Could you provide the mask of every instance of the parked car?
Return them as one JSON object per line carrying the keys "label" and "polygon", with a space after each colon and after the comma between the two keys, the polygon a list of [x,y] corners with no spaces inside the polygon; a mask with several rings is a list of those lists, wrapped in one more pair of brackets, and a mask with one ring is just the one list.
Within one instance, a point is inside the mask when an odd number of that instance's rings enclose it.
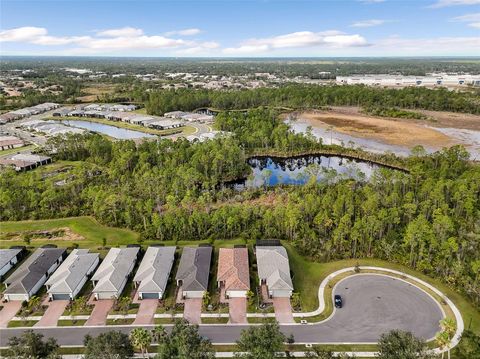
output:
{"label": "parked car", "polygon": [[343,301],[341,296],[339,295],[335,295],[334,298],[334,303],[336,308],[342,308],[343,304]]}

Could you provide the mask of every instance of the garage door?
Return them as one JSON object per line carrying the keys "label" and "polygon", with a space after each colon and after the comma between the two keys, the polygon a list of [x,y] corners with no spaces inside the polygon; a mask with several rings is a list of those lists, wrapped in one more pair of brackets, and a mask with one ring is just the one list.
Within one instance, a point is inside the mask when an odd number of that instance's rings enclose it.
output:
{"label": "garage door", "polygon": [[53,300],[70,300],[70,298],[69,294],[53,294]]}
{"label": "garage door", "polygon": [[142,299],[159,299],[159,293],[155,292],[156,293],[147,293],[143,292],[142,295]]}
{"label": "garage door", "polygon": [[114,299],[116,293],[112,292],[102,292],[98,293],[98,299]]}

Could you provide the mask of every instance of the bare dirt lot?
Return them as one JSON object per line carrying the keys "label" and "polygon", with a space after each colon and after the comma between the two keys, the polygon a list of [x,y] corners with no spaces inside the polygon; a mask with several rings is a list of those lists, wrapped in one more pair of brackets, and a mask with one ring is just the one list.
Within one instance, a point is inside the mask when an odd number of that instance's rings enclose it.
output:
{"label": "bare dirt lot", "polygon": [[439,148],[456,144],[463,143],[459,139],[442,132],[434,128],[455,128],[476,131],[480,131],[480,116],[467,114],[427,111],[419,111],[429,116],[432,120],[416,120],[379,117],[362,114],[359,108],[353,107],[335,107],[330,110],[322,111],[310,111],[297,114],[298,119],[306,122],[314,128],[331,128],[335,131],[352,136],[380,141],[389,144],[410,147],[420,144],[427,147]]}
{"label": "bare dirt lot", "polygon": [[11,232],[2,234],[1,239],[4,240],[8,240],[17,241],[24,240],[25,237],[28,236],[32,242],[39,241],[80,241],[84,239],[84,237],[74,232],[68,227],[63,227],[52,230],[33,231]]}

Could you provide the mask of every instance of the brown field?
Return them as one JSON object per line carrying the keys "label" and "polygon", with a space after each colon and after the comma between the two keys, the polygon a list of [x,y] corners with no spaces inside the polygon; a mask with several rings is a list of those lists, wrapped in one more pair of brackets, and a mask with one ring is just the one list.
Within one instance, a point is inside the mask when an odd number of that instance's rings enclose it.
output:
{"label": "brown field", "polygon": [[78,98],[79,101],[87,103],[88,102],[93,102],[97,101],[97,96],[101,96],[99,95],[113,93],[115,86],[111,84],[100,84],[93,87],[88,87],[83,89],[82,92],[86,94],[85,96],[82,96]]}
{"label": "brown field", "polygon": [[43,230],[39,231],[28,231],[4,233],[2,235],[2,240],[21,241],[27,234],[32,236],[31,240],[32,242],[41,241],[80,241],[84,239],[84,237],[74,232],[68,227],[60,227],[52,231]]}
{"label": "brown field", "polygon": [[420,144],[425,146],[440,147],[455,145],[458,142],[448,136],[428,127],[443,127],[462,128],[472,130],[480,130],[480,116],[465,114],[443,112],[423,111],[419,111],[429,116],[432,120],[415,120],[378,117],[362,114],[359,108],[353,107],[337,107],[326,111],[311,111],[298,114],[298,118],[305,121],[314,127],[332,127],[335,131],[357,137],[378,140],[390,144],[411,147]]}

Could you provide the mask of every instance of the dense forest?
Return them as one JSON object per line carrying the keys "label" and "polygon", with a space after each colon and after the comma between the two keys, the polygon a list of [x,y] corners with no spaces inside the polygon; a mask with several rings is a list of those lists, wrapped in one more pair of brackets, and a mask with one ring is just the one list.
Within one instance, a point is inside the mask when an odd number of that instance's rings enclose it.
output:
{"label": "dense forest", "polygon": [[293,134],[285,124],[276,120],[276,113],[268,110],[255,110],[247,113],[235,112],[218,115],[216,127],[233,132],[230,137],[199,143],[190,143],[186,140],[147,142],[137,146],[131,141],[110,141],[98,135],[72,135],[63,139],[52,140],[51,146],[57,147],[56,159],[78,161],[64,186],[58,186],[55,180],[36,171],[18,174],[8,170],[0,172],[0,220],[15,220],[60,217],[90,214],[106,224],[131,228],[142,233],[141,240],[192,240],[216,238],[278,238],[292,241],[301,252],[317,260],[330,260],[343,258],[374,257],[402,263],[441,279],[469,296],[479,306],[480,299],[480,167],[468,161],[468,153],[461,147],[454,147],[426,156],[419,151],[406,160],[410,173],[381,169],[366,183],[343,179],[318,183],[313,180],[304,186],[292,186],[236,191],[222,184],[249,172],[245,160],[249,152],[257,148],[265,150],[303,150],[323,146],[309,135]]}
{"label": "dense forest", "polygon": [[118,73],[137,74],[179,72],[197,73],[203,75],[240,75],[267,72],[280,76],[286,76],[290,77],[301,76],[312,78],[320,78],[322,73],[329,72],[333,78],[337,75],[366,74],[378,74],[391,73],[420,76],[433,72],[440,72],[479,73],[480,69],[478,58],[467,59],[463,58],[292,58],[288,59],[280,58],[219,59],[211,58],[202,59],[163,58],[124,58],[68,57],[1,57],[0,63],[3,70],[34,69],[44,74],[55,74],[60,69],[68,67],[86,68],[96,71],[112,74]]}
{"label": "dense forest", "polygon": [[147,111],[151,114],[161,115],[165,112],[177,110],[192,110],[204,107],[210,107],[221,110],[228,110],[254,108],[259,106],[286,107],[297,109],[313,109],[328,105],[333,106],[396,107],[412,109],[425,109],[429,110],[463,112],[476,114],[480,113],[479,93],[470,93],[452,92],[443,88],[434,90],[423,88],[386,89],[356,85],[344,86],[288,85],[280,88],[264,88],[245,90],[217,91],[183,89],[175,91],[171,90],[151,91],[147,99],[146,106]]}

